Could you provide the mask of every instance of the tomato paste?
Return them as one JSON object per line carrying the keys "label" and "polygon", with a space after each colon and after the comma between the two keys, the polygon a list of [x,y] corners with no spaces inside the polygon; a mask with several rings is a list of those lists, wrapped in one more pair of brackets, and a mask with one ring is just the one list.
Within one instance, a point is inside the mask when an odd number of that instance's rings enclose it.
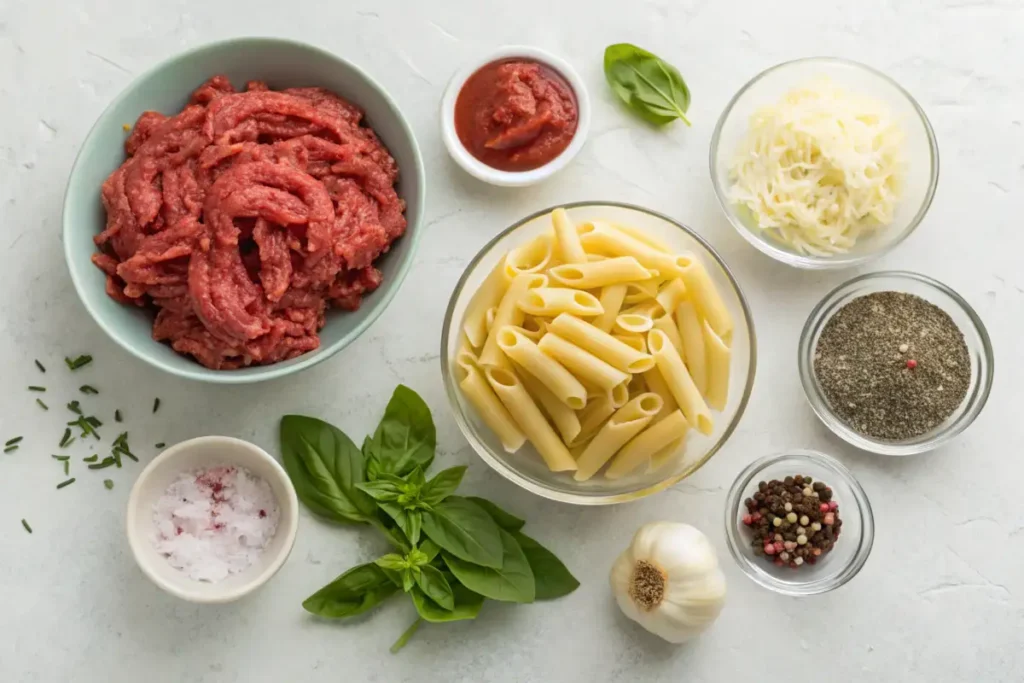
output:
{"label": "tomato paste", "polygon": [[483,66],[468,79],[459,92],[455,107],[455,128],[462,144],[474,157],[490,167],[504,171],[520,172],[539,168],[559,156],[569,145],[576,132],[578,120],[578,106],[572,89],[561,75],[546,65],[532,61],[514,59],[494,62]]}

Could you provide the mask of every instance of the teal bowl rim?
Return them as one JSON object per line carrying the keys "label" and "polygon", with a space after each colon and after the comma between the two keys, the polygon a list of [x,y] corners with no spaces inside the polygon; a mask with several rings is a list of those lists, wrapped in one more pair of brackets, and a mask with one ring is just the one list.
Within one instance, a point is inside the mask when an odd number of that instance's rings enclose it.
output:
{"label": "teal bowl rim", "polygon": [[[360,67],[328,50],[308,43],[282,38],[253,36],[233,38],[204,44],[179,53],[161,61],[133,79],[104,109],[86,135],[69,174],[62,204],[62,239],[66,265],[78,297],[97,325],[120,347],[149,365],[178,377],[215,384],[249,384],[278,378],[307,369],[334,356],[362,335],[379,317],[390,304],[411,268],[421,235],[422,216],[425,209],[426,173],[420,148],[412,128],[395,101],[385,88]],[[408,225],[402,239],[412,240],[408,254],[391,279],[392,287],[382,295],[366,318],[345,337],[334,344],[300,356],[293,364],[259,366],[260,371],[242,374],[229,370],[211,370],[196,363],[194,368],[174,368],[137,350],[102,320],[83,294],[85,287],[75,266],[67,237],[72,229],[68,205],[71,183],[86,155],[95,146],[96,132],[110,112],[125,99],[136,86],[185,57],[233,45],[281,44],[314,52],[345,65],[378,92],[392,111],[410,140],[416,167],[420,180],[412,190],[421,208],[415,224]]]}

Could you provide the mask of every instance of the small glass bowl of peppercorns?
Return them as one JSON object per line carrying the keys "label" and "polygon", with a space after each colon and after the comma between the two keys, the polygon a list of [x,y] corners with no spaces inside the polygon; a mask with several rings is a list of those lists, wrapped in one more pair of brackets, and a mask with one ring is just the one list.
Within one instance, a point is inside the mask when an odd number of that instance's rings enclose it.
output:
{"label": "small glass bowl of peppercorns", "polygon": [[742,471],[729,491],[726,512],[726,530],[730,551],[741,568],[755,582],[779,593],[796,596],[812,595],[834,590],[854,577],[863,566],[871,550],[874,534],[873,516],[866,494],[848,469],[832,457],[815,451],[795,450],[758,459]]}

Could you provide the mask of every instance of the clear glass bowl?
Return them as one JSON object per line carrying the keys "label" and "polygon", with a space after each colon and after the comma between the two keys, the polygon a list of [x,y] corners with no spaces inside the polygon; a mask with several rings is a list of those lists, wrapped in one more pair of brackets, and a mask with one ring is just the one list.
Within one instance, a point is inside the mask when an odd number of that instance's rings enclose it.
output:
{"label": "clear glass bowl", "polygon": [[726,410],[715,414],[715,428],[710,437],[691,431],[687,437],[682,457],[653,473],[645,473],[643,469],[617,480],[609,480],[599,476],[584,482],[576,482],[570,474],[550,472],[529,442],[515,454],[508,454],[495,436],[479,418],[458,387],[451,369],[460,344],[463,315],[472,296],[495,265],[508,251],[551,229],[550,214],[554,207],[530,215],[501,232],[480,251],[465,270],[453,293],[444,319],[441,346],[441,365],[443,380],[457,424],[474,450],[495,470],[524,489],[553,500],[582,505],[608,505],[639,499],[670,487],[696,471],[718,451],[733,432],[748,402],[756,369],[756,339],[751,312],[735,278],[721,258],[706,241],[691,229],[667,217],[639,207],[611,202],[581,202],[564,205],[573,221],[606,220],[640,228],[679,250],[693,252],[703,262],[734,320],[730,389]]}
{"label": "clear glass bowl", "polygon": [[[815,413],[835,434],[852,445],[875,454],[898,456],[917,454],[934,449],[948,442],[968,427],[980,413],[988,399],[993,380],[994,356],[990,338],[982,321],[970,305],[952,289],[928,276],[902,271],[884,271],[855,277],[832,291],[813,309],[803,329],[799,343],[798,360],[800,377],[807,399]],[[820,335],[829,319],[841,308],[854,298],[881,291],[897,291],[916,295],[939,307],[949,315],[962,332],[971,360],[971,378],[967,394],[958,409],[945,421],[930,431],[912,439],[901,441],[880,440],[856,432],[833,412],[814,372],[813,358]]]}
{"label": "clear glass bowl", "polygon": [[[847,267],[866,262],[888,252],[909,236],[922,221],[930,206],[937,186],[939,171],[938,147],[933,129],[924,111],[908,92],[887,76],[867,66],[847,60],[832,58],[807,58],[779,64],[759,74],[741,88],[725,108],[715,128],[710,147],[710,170],[717,197],[729,220],[743,238],[760,251],[777,260],[797,268],[820,269]],[[823,257],[802,254],[784,244],[769,237],[757,227],[748,212],[731,201],[729,169],[742,139],[746,135],[750,116],[761,107],[775,103],[791,89],[805,85],[824,75],[851,93],[870,97],[885,104],[900,123],[905,134],[905,158],[907,163],[902,192],[892,224],[868,237],[861,238],[849,253]]]}
{"label": "clear glass bowl", "polygon": [[[803,596],[823,593],[836,589],[852,579],[865,564],[872,548],[874,537],[874,522],[871,507],[865,492],[849,470],[837,460],[820,452],[808,450],[793,450],[781,454],[766,456],[752,463],[741,472],[730,489],[727,497],[725,517],[726,533],[730,552],[741,569],[754,581],[764,587],[784,595]],[[833,499],[838,505],[838,513],[843,523],[841,534],[830,552],[823,555],[815,565],[805,564],[795,569],[788,566],[776,566],[764,556],[754,555],[752,544],[753,535],[741,519],[747,512],[743,501],[754,494],[760,481],[780,480],[798,474],[811,477],[816,481],[822,481],[833,490]]]}

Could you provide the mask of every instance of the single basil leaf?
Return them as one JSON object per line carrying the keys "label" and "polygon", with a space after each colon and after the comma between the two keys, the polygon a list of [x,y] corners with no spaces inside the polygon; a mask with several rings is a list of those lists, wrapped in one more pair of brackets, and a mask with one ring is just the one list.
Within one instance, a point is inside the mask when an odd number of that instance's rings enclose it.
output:
{"label": "single basil leaf", "polygon": [[417,467],[425,470],[433,460],[436,446],[436,431],[429,408],[418,394],[404,385],[399,385],[395,390],[382,419],[370,443],[370,451],[377,465],[377,472],[405,476]]}
{"label": "single basil leaf", "polygon": [[370,482],[366,482],[356,485],[356,488],[365,493],[375,500],[380,501],[396,501],[401,494],[396,485],[390,482],[382,481],[374,481]]}
{"label": "single basil leaf", "polygon": [[430,562],[436,558],[440,551],[440,547],[428,538],[423,540],[423,542],[419,544],[419,550],[427,556],[427,561]]}
{"label": "single basil leaf", "polygon": [[501,601],[524,603],[533,602],[536,596],[536,589],[534,576],[525,554],[513,536],[504,530],[499,530],[503,551],[503,562],[500,569],[484,567],[465,561],[446,552],[441,553],[445,562],[457,580],[471,590],[488,598]]}
{"label": "single basil leaf", "polygon": [[458,466],[441,471],[422,487],[420,494],[421,500],[430,505],[436,505],[455,492],[461,482],[467,467],[463,466]]}
{"label": "single basil leaf", "polygon": [[503,545],[499,527],[483,509],[469,500],[456,496],[450,496],[431,510],[422,513],[423,532],[443,549],[452,555],[467,562],[496,569],[502,566]]}
{"label": "single basil leaf", "polygon": [[686,115],[691,99],[690,91],[678,70],[672,65],[646,50],[630,44],[614,44],[605,49],[604,68],[607,81],[615,94],[635,112],[656,125],[663,125],[679,118],[688,125],[691,124]]}
{"label": "single basil leaf", "polygon": [[525,520],[517,517],[509,513],[490,501],[479,497],[467,497],[467,499],[473,502],[486,511],[497,524],[501,528],[511,532],[520,530],[525,524]]}
{"label": "single basil leaf", "polygon": [[[392,502],[380,501],[378,505],[382,511],[392,518],[398,527],[411,544],[415,545],[418,541],[420,537],[422,525],[422,520],[419,515],[419,511],[408,511],[396,503]],[[411,514],[413,512],[417,513],[414,520]]]}
{"label": "single basil leaf", "polygon": [[512,535],[520,545],[534,575],[537,600],[548,600],[562,597],[576,590],[580,586],[579,582],[559,559],[550,551],[533,539],[519,532],[513,532]]}
{"label": "single basil leaf", "polygon": [[377,566],[384,569],[395,571],[400,571],[406,568],[407,564],[404,557],[400,555],[392,553],[389,553],[377,559],[374,563]]}
{"label": "single basil leaf", "polygon": [[417,466],[407,477],[407,483],[412,485],[417,490],[421,489],[426,485],[426,480],[423,468]]}
{"label": "single basil leaf", "polygon": [[437,569],[428,565],[420,566],[420,572],[417,578],[416,583],[423,593],[444,609],[450,611],[454,609],[454,599],[452,589],[442,573]]}
{"label": "single basil leaf", "polygon": [[351,617],[364,613],[397,592],[397,587],[380,567],[374,564],[364,564],[349,570],[305,600],[302,604],[307,611],[321,617],[338,619]]}
{"label": "single basil leaf", "polygon": [[373,500],[355,487],[365,480],[364,461],[361,453],[344,433],[327,423],[311,417],[288,415],[282,418],[279,429],[283,463],[299,497],[314,513],[335,521],[366,523],[375,512]]}
{"label": "single basil leaf", "polygon": [[407,568],[401,572],[402,584],[402,588],[404,592],[410,592],[416,584],[416,581],[412,570]]}
{"label": "single basil leaf", "polygon": [[484,597],[456,583],[452,587],[454,606],[452,610],[446,610],[429,598],[419,588],[415,588],[410,592],[418,613],[424,620],[435,623],[441,623],[475,619],[479,613],[484,601]]}

